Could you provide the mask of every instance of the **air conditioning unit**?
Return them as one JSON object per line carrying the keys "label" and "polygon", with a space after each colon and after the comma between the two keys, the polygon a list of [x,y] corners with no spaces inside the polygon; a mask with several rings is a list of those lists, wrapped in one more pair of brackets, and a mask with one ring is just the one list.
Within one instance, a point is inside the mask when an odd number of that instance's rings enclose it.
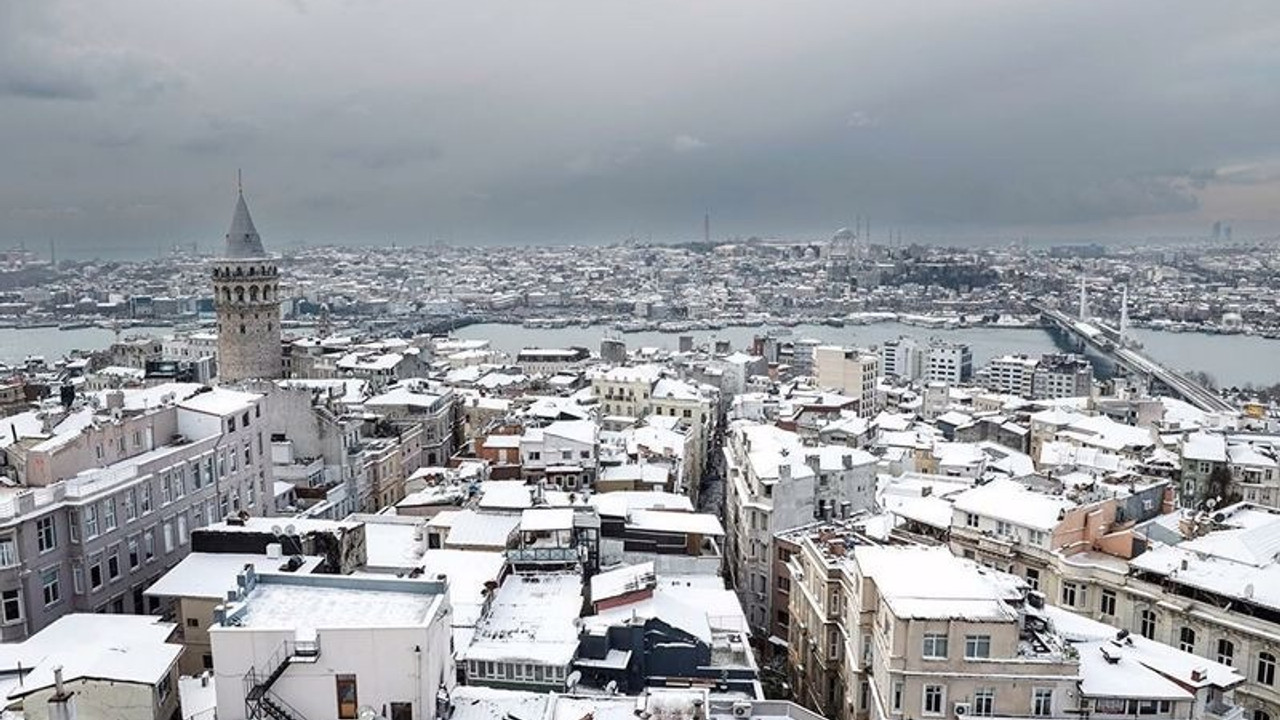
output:
{"label": "air conditioning unit", "polygon": [[972,714],[972,708],[970,703],[964,702],[956,702],[953,707],[953,712],[956,717],[965,717]]}
{"label": "air conditioning unit", "polygon": [[732,716],[735,718],[750,718],[752,713],[752,702],[733,702],[732,709]]}

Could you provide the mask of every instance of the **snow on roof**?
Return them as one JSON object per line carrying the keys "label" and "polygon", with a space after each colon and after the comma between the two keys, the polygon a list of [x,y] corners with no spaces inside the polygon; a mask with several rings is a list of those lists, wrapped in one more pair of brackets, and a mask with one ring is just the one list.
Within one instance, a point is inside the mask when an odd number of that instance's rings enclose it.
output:
{"label": "snow on roof", "polygon": [[569,508],[535,508],[522,510],[519,527],[521,532],[550,532],[573,529],[574,511]]}
{"label": "snow on roof", "polygon": [[544,717],[548,702],[553,696],[545,693],[505,690],[473,685],[459,685],[450,693],[451,707],[450,720],[508,720],[515,718],[526,720],[538,720]]}
{"label": "snow on roof", "polygon": [[645,531],[684,534],[696,534],[714,536],[724,536],[724,530],[718,518],[713,514],[674,511],[637,509],[630,512],[627,521],[627,527]]}
{"label": "snow on roof", "polygon": [[651,364],[626,367],[616,367],[594,375],[593,379],[598,378],[606,382],[617,383],[647,383],[652,384],[660,378],[663,370],[662,366]]}
{"label": "snow on roof", "polygon": [[592,495],[589,499],[589,503],[596,508],[600,516],[625,517],[634,510],[651,509],[661,509],[686,512],[692,512],[694,508],[691,500],[687,496],[673,493],[654,491],[622,491]]}
{"label": "snow on roof", "polygon": [[1256,467],[1263,467],[1274,468],[1278,466],[1275,458],[1263,452],[1252,444],[1230,444],[1227,449],[1228,455],[1232,464],[1237,465],[1246,465]]}
{"label": "snow on roof", "polygon": [[881,503],[884,509],[894,515],[919,522],[929,526],[945,530],[949,528],[952,520],[952,504],[941,497],[931,496],[922,497],[902,496],[886,496]]}
{"label": "snow on roof", "polygon": [[487,548],[500,550],[506,548],[521,522],[520,515],[480,512],[470,510],[463,510],[452,516],[449,533],[445,541],[446,546],[461,549]]}
{"label": "snow on roof", "polygon": [[[153,597],[217,599],[225,597],[227,592],[236,588],[236,576],[248,565],[253,565],[258,573],[278,571],[289,558],[270,558],[261,554],[220,553],[192,552],[146,589],[146,594]],[[310,555],[304,559],[304,565],[294,572],[304,574],[312,572],[324,558]]]}
{"label": "snow on roof", "polygon": [[710,645],[715,631],[742,632],[747,628],[740,601],[732,590],[725,590],[719,577],[707,575],[669,575],[658,578],[652,596],[602,611],[596,615],[583,618],[586,627],[600,629],[627,624],[636,618],[653,618],[686,632]]}
{"label": "snow on roof", "polygon": [[54,685],[53,667],[62,665],[64,680],[71,681],[82,678],[153,685],[167,674],[182,652],[182,645],[167,642],[177,625],[148,616],[75,613],[63,616],[23,642],[0,645],[0,668],[12,672],[19,667],[32,669],[19,686],[10,693],[10,699]]}
{"label": "snow on roof", "polygon": [[[1085,696],[1162,699],[1188,699],[1192,696],[1185,689],[1211,686],[1224,689],[1238,685],[1246,679],[1234,668],[1147,638],[1129,633],[1120,641],[1117,628],[1059,608],[1047,606],[1040,611],[1051,620],[1056,631],[1077,647],[1080,655],[1081,686]],[[1109,662],[1104,652],[1119,661]]]}
{"label": "snow on roof", "polygon": [[568,439],[582,444],[595,445],[598,434],[598,424],[592,420],[562,420],[554,422],[542,429],[544,436],[553,436]]}
{"label": "snow on roof", "polygon": [[534,662],[538,664],[566,666],[574,659],[578,644],[578,631],[576,623],[582,604],[583,577],[575,573],[510,574],[494,595],[487,613],[477,624],[471,645],[459,652],[459,660]]}
{"label": "snow on roof", "polygon": [[965,619],[975,621],[1009,621],[1017,619],[1016,613],[1006,600],[1021,597],[1026,582],[1014,576],[984,568],[972,561],[954,556],[948,549],[940,547],[898,546],[858,546],[852,550],[859,572],[874,581],[880,595],[898,617],[932,619]]}
{"label": "snow on roof", "polygon": [[955,509],[961,511],[1008,522],[1020,526],[1050,532],[1058,525],[1061,513],[1076,507],[1075,503],[1063,498],[1046,495],[1032,490],[1014,480],[1001,478],[956,494],[953,498]]}
{"label": "snow on roof", "polygon": [[665,485],[670,473],[669,469],[661,465],[649,463],[630,463],[622,465],[612,466],[601,469],[596,482],[623,482],[628,481],[651,485]]}
{"label": "snow on roof", "polygon": [[1214,462],[1226,462],[1227,457],[1225,436],[1219,434],[1204,432],[1194,432],[1186,436],[1182,446],[1182,455],[1184,459]]}
{"label": "snow on roof", "polygon": [[532,507],[532,487],[521,480],[491,480],[480,483],[480,497],[477,505],[482,509],[520,509]]}
{"label": "snow on roof", "polygon": [[198,676],[180,676],[178,683],[181,713],[182,720],[216,720],[216,680],[211,671],[205,679]]}
{"label": "snow on roof", "polygon": [[208,392],[200,393],[179,402],[178,406],[185,409],[208,414],[223,416],[244,411],[252,407],[254,403],[262,397],[261,395],[222,388],[214,388]]}
{"label": "snow on roof", "polygon": [[426,544],[417,536],[421,531],[417,530],[422,518],[390,516],[369,516],[365,523],[366,566],[370,568],[382,568],[392,570],[405,570],[418,566]]}
{"label": "snow on roof", "polygon": [[441,400],[441,395],[423,392],[416,386],[405,384],[401,384],[393,387],[381,394],[364,401],[365,406],[386,407],[405,406],[430,408]]}
{"label": "snow on roof", "polygon": [[626,565],[594,575],[590,581],[591,599],[593,603],[656,586],[654,562],[649,561],[640,564]]}
{"label": "snow on roof", "polygon": [[[428,624],[445,596],[434,592],[425,591],[428,586],[420,581],[384,579],[358,588],[360,578],[347,576],[331,577],[313,575],[316,581],[298,585],[284,580],[290,576],[276,577],[265,575],[239,604],[239,628],[296,629],[313,630],[419,626]],[[235,631],[236,627],[213,627],[210,632]]]}
{"label": "snow on roof", "polygon": [[1171,581],[1233,598],[1237,598],[1275,609],[1280,608],[1280,512],[1243,504],[1223,509],[1224,523],[1231,526],[1173,546],[1157,546],[1129,561],[1132,567],[1166,576]]}
{"label": "snow on roof", "polygon": [[462,626],[473,627],[479,620],[485,600],[486,583],[499,581],[506,561],[504,554],[500,552],[446,549],[430,549],[420,557],[420,565],[423,570],[422,576],[429,579],[444,575],[448,581],[448,592],[452,608],[452,623],[455,627]]}
{"label": "snow on roof", "polygon": [[699,401],[703,399],[696,386],[681,380],[670,378],[662,378],[657,381],[652,392],[652,397],[656,399],[665,399],[691,401]]}

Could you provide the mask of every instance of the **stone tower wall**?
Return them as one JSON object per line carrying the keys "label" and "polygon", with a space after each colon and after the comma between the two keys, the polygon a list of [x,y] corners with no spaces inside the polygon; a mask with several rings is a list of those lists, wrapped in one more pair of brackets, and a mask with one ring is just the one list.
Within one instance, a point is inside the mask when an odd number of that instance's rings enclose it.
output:
{"label": "stone tower wall", "polygon": [[214,303],[218,321],[218,376],[223,383],[251,379],[270,379],[280,377],[282,372],[279,285],[278,269],[271,258],[216,260],[213,270]]}

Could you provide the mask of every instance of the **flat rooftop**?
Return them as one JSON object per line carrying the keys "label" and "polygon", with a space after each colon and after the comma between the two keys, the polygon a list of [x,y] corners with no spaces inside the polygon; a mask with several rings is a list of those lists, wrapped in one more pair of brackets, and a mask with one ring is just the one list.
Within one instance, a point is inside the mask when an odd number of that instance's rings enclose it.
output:
{"label": "flat rooftop", "polygon": [[427,624],[444,598],[439,584],[417,580],[381,579],[341,576],[315,576],[299,577],[263,575],[242,601],[233,604],[232,618],[243,628],[293,629],[374,628],[423,626]]}

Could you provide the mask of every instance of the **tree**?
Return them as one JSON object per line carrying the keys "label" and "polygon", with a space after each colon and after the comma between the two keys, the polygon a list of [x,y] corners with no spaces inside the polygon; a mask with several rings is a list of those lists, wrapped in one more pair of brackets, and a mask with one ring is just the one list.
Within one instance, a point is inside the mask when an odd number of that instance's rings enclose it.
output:
{"label": "tree", "polygon": [[1216,507],[1221,507],[1239,502],[1241,497],[1232,486],[1233,479],[1229,470],[1226,465],[1220,464],[1215,466],[1209,476],[1205,496],[1201,498],[1202,504],[1209,499],[1216,499]]}

